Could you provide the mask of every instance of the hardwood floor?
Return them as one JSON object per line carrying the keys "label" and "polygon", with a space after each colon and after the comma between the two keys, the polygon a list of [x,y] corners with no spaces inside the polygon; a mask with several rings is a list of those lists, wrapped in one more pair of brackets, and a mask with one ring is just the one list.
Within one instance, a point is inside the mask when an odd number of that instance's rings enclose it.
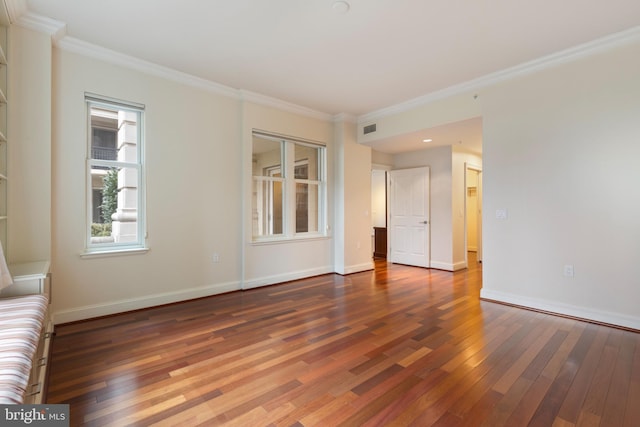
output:
{"label": "hardwood floor", "polygon": [[53,344],[48,403],[70,403],[72,425],[124,425],[353,426],[411,425],[420,426],[640,426],[640,334],[529,311],[479,300],[481,273],[479,265],[471,261],[472,269],[453,273],[376,262],[376,270],[347,276],[327,275],[249,291],[233,293],[58,327]]}

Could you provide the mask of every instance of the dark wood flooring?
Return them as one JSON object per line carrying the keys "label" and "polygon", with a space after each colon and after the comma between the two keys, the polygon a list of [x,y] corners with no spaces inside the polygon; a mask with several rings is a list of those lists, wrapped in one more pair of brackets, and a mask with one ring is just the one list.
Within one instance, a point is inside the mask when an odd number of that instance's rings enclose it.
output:
{"label": "dark wood flooring", "polygon": [[470,269],[454,273],[376,262],[376,270],[346,276],[328,275],[242,292],[238,292],[58,327],[53,344],[48,403],[70,403],[72,425],[103,426],[147,425],[328,426],[627,426],[640,427],[640,334],[478,300],[482,268],[472,260]]}

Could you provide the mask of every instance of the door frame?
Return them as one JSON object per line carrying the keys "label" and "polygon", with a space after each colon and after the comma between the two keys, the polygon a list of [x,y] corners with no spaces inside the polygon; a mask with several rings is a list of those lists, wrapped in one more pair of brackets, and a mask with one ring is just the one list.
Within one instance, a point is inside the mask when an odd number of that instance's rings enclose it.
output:
{"label": "door frame", "polygon": [[431,268],[431,202],[430,198],[431,168],[428,166],[410,167],[409,168],[395,169],[388,171],[388,177],[387,184],[388,188],[387,231],[388,238],[387,243],[388,261],[395,263],[392,251],[392,245],[396,238],[393,228],[393,200],[395,200],[395,194],[393,188],[393,174],[398,172],[409,171],[421,171],[425,173],[426,177],[425,217],[426,217],[425,225],[426,229],[425,254],[425,265],[421,265],[409,263],[405,265],[412,265],[423,268]]}
{"label": "door frame", "polygon": [[468,267],[468,229],[467,206],[467,172],[470,170],[478,172],[477,202],[478,206],[477,227],[477,261],[482,263],[482,185],[482,166],[471,163],[465,162],[464,179],[464,236],[465,258],[465,263]]}

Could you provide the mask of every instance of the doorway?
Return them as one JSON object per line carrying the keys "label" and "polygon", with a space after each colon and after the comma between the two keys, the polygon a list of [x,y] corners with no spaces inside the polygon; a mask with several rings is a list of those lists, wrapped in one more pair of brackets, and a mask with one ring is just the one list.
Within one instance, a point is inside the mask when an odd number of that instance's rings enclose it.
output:
{"label": "doorway", "polygon": [[389,218],[390,262],[422,267],[430,267],[430,221],[429,196],[430,186],[428,166],[410,169],[396,170],[390,171]]}
{"label": "doorway", "polygon": [[481,167],[470,164],[466,164],[465,185],[465,202],[466,206],[465,219],[465,227],[466,231],[465,235],[466,249],[465,253],[471,252],[475,252],[477,262],[482,262],[482,171]]}
{"label": "doorway", "polygon": [[371,197],[372,201],[371,205],[372,235],[373,258],[387,258],[387,170],[382,168],[374,168],[371,172]]}

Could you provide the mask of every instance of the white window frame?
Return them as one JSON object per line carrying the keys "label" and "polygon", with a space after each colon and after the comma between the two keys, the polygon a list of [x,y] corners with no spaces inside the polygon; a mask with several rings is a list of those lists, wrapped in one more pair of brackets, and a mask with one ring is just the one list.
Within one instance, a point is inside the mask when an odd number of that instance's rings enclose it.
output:
{"label": "white window frame", "polygon": [[[87,121],[86,183],[86,201],[85,250],[82,256],[107,255],[111,254],[145,252],[149,249],[146,246],[146,194],[144,159],[144,149],[145,143],[144,132],[145,106],[142,104],[125,101],[93,94],[85,93],[85,98]],[[137,175],[136,237],[135,241],[123,242],[94,242],[91,235],[92,215],[92,166],[100,166],[110,168],[124,168],[133,169]],[[113,160],[101,160],[92,158],[92,138],[91,107],[96,107],[114,110],[133,112],[137,114],[136,130],[137,134],[136,143],[136,162]]]}
{"label": "white window frame", "polygon": [[[282,143],[282,148],[284,169],[281,174],[282,178],[277,179],[283,183],[283,234],[271,235],[254,235],[253,226],[251,230],[253,243],[281,242],[282,241],[324,238],[328,236],[327,217],[327,149],[324,144],[299,138],[279,135],[253,129],[252,136],[257,136],[263,139],[269,139]],[[304,183],[318,186],[318,231],[296,232],[296,183]],[[295,144],[308,146],[318,149],[318,180],[313,180],[295,178]],[[255,187],[256,183],[274,179],[252,175],[252,193]]]}

